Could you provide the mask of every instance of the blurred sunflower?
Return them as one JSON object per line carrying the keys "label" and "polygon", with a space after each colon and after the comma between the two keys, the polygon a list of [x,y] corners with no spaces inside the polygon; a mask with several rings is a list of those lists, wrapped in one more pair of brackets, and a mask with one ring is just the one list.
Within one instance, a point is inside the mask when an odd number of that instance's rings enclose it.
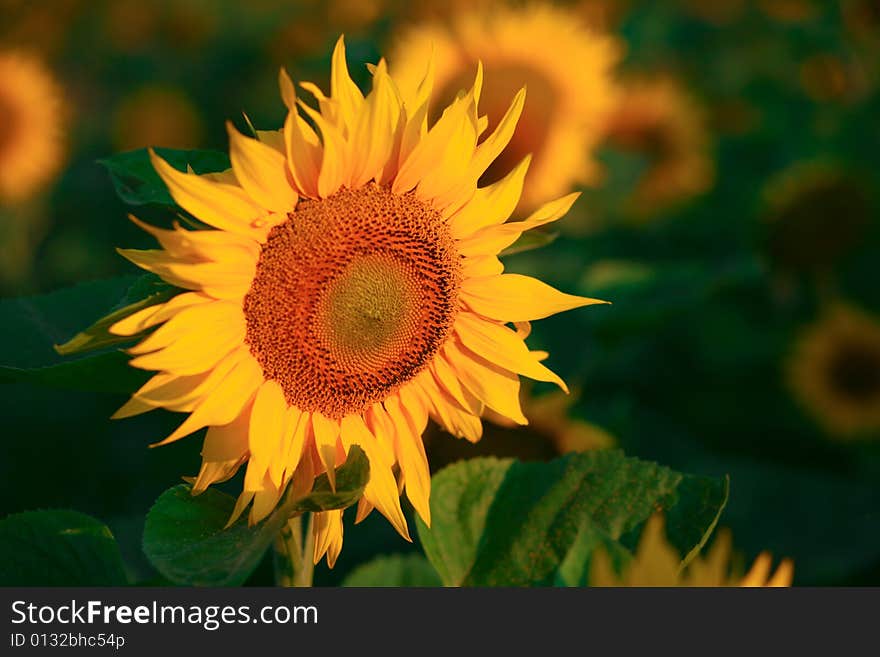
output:
{"label": "blurred sunflower", "polygon": [[[216,0],[155,0],[151,3],[138,0],[114,0],[107,5],[103,18],[103,29],[114,47],[124,52],[141,50],[161,42],[164,46],[179,50],[203,48],[209,40],[217,34],[224,14],[223,7],[219,12]],[[227,12],[235,7],[225,7]]]}
{"label": "blurred sunflower", "polygon": [[33,54],[23,51],[1,51],[0,56],[0,201],[17,202],[26,199],[55,177],[63,159],[62,135],[63,111],[61,91],[50,73]]}
{"label": "blurred sunflower", "polygon": [[391,0],[301,0],[294,5],[290,5],[292,12],[284,16],[267,44],[272,58],[283,62],[293,57],[311,56],[315,52],[323,49],[328,40],[341,31],[349,35],[364,33],[377,23],[388,8]]}
{"label": "blurred sunflower", "polygon": [[[132,219],[159,240],[163,250],[121,250],[129,260],[188,292],[134,314],[110,327],[113,334],[134,336],[162,324],[131,350],[133,367],[158,371],[114,416],[123,418],[159,408],[189,413],[182,425],[158,444],[166,444],[208,426],[194,494],[230,477],[247,461],[244,483],[231,522],[252,504],[248,521],[256,524],[275,507],[289,483],[292,491],[308,491],[315,476],[325,471],[330,480],[352,445],[361,445],[371,463],[370,478],[358,509],[358,520],[377,507],[405,538],[409,536],[398,494],[402,489],[423,520],[429,524],[430,473],[421,437],[430,416],[449,432],[476,441],[482,433],[480,417],[486,407],[520,424],[527,423],[519,404],[519,374],[565,386],[524,343],[528,321],[597,301],[559,292],[534,278],[504,273],[497,254],[526,231],[561,218],[576,199],[576,193],[545,205],[524,221],[504,223],[517,204],[528,164],[528,157],[494,185],[478,188],[477,181],[510,140],[525,99],[521,90],[493,131],[478,144],[489,123],[477,111],[484,76],[478,66],[472,88],[462,92],[432,125],[427,118],[433,83],[430,65],[414,96],[401,96],[383,60],[373,68],[373,89],[365,98],[349,77],[342,39],[333,52],[330,97],[308,82],[301,86],[318,100],[319,111],[298,99],[292,81],[282,72],[279,86],[289,114],[281,131],[258,132],[259,140],[242,136],[229,124],[231,171],[207,176],[180,172],[151,152],[153,164],[179,206],[216,230],[160,229]],[[327,511],[315,517],[315,562],[325,554],[332,566],[342,545],[342,511]]]}
{"label": "blurred sunflower", "polygon": [[514,135],[506,149],[484,175],[483,182],[494,182],[528,154],[534,155],[521,200],[520,210],[532,209],[540,203],[570,190],[575,185],[596,182],[600,172],[591,155],[617,94],[612,71],[621,56],[621,45],[614,39],[590,29],[573,10],[541,4],[520,8],[497,6],[492,9],[454,13],[449,23],[437,21],[420,24],[403,31],[393,47],[395,74],[405,95],[411,95],[421,81],[420,63],[433,53],[435,58],[435,83],[433,95],[441,108],[453,100],[479,60],[486,66],[487,78],[480,100],[491,123],[503,117],[508,98],[525,84],[529,97]]}
{"label": "blurred sunflower", "polygon": [[590,574],[590,586],[663,587],[716,587],[727,586],[750,587],[786,587],[791,585],[793,574],[793,563],[788,559],[783,560],[771,576],[772,559],[769,553],[761,553],[745,575],[731,573],[731,537],[729,531],[720,531],[705,557],[696,556],[683,571],[681,565],[682,559],[675,548],[668,543],[664,534],[664,524],[662,516],[654,515],[647,521],[633,558],[619,575],[615,571],[605,550],[597,550],[592,559]]}
{"label": "blurred sunflower", "polygon": [[815,102],[854,102],[863,98],[871,91],[867,72],[859,63],[857,58],[844,59],[833,53],[821,53],[810,56],[801,63],[799,74],[801,86],[806,94]]}
{"label": "blurred sunflower", "polygon": [[763,193],[766,208],[764,212],[764,240],[767,256],[775,266],[792,271],[816,271],[828,268],[859,244],[872,220],[871,204],[865,187],[832,162],[800,162],[771,178]]}
{"label": "blurred sunflower", "polygon": [[850,33],[858,39],[876,45],[880,42],[880,5],[874,0],[839,0],[840,10],[845,26]]}
{"label": "blurred sunflower", "polygon": [[576,399],[559,391],[535,396],[524,386],[521,392],[521,407],[525,416],[530,422],[524,427],[489,409],[484,416],[489,422],[484,427],[479,443],[475,445],[466,444],[445,432],[438,426],[429,427],[424,437],[425,445],[432,471],[437,471],[458,460],[482,456],[511,457],[526,461],[545,461],[567,453],[580,452],[611,447],[615,444],[614,438],[603,429],[593,424],[571,416],[570,408]]}
{"label": "blurred sunflower", "polygon": [[136,90],[122,100],[116,110],[113,122],[113,140],[115,149],[124,151],[131,150],[157,144],[174,148],[192,148],[200,145],[203,130],[201,120],[197,111],[186,95],[177,89],[154,85],[149,85]]}
{"label": "blurred sunflower", "polygon": [[787,364],[788,383],[793,393],[808,411],[819,420],[830,434],[845,439],[863,437],[880,432],[880,323],[877,319],[850,307],[838,305],[799,336]]}
{"label": "blurred sunflower", "polygon": [[572,4],[574,8],[589,26],[605,31],[617,30],[631,9],[632,0],[577,0]]}
{"label": "blurred sunflower", "polygon": [[702,110],[677,81],[670,77],[632,79],[624,85],[623,92],[606,126],[606,140],[613,147],[643,155],[647,161],[647,169],[637,184],[630,209],[639,216],[649,215],[706,191],[714,181],[714,163],[709,152],[709,136]]}
{"label": "blurred sunflower", "polygon": [[801,23],[814,19],[819,15],[820,11],[818,4],[813,0],[759,0],[757,4],[766,16],[780,23]]}

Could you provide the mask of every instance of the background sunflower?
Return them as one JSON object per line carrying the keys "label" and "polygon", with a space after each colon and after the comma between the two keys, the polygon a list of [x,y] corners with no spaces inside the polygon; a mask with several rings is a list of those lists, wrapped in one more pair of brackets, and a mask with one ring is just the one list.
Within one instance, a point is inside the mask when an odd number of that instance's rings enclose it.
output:
{"label": "background sunflower", "polygon": [[[874,3],[852,0],[833,2],[571,0],[548,3],[477,3],[486,20],[523,26],[525,50],[539,51],[530,64],[567,82],[590,78],[570,104],[588,125],[582,142],[568,136],[543,156],[559,195],[581,190],[582,196],[565,220],[503,258],[507,271],[540,278],[575,295],[612,300],[613,305],[536,324],[528,345],[553,354],[552,367],[578,393],[565,415],[599,428],[629,454],[688,472],[731,477],[731,496],[723,518],[747,567],[765,550],[793,559],[795,584],[880,584],[880,442],[871,422],[856,421],[821,383],[832,337],[860,332],[831,320],[842,303],[867,318],[880,316],[877,264],[880,259],[880,175],[875,164],[880,141],[880,25]],[[52,3],[0,3],[2,53],[27,53],[45,77],[27,115],[48,120],[27,134],[42,159],[37,183],[3,183],[18,199],[0,198],[0,365],[22,368],[47,364],[46,345],[62,343],[116,304],[133,279],[113,281],[134,271],[114,253],[114,247],[153,248],[152,239],[124,217],[142,179],[113,177],[98,161],[151,140],[220,151],[227,147],[227,119],[242,128],[282,125],[285,111],[277,102],[277,68],[328,89],[332,45],[344,30],[353,82],[367,92],[373,74],[360,64],[388,55],[391,71],[408,35],[429,28],[447,48],[476,49],[472,33],[455,36],[475,3],[340,2],[214,1],[154,2],[60,0]],[[119,539],[132,582],[161,582],[140,548],[145,512],[188,463],[199,462],[199,439],[148,451],[144,446],[173,432],[180,420],[170,413],[151,413],[134,423],[107,420],[128,398],[100,381],[89,382],[100,394],[4,382],[0,403],[6,437],[0,455],[2,514],[63,504],[100,517]],[[596,121],[632,80],[662,80],[686,101],[663,103],[671,131],[641,148],[599,135],[609,127]],[[314,581],[332,585],[377,555],[410,549],[376,513],[354,527],[354,513],[345,515],[346,544],[333,571],[319,565]],[[645,182],[655,175],[659,145],[680,165],[645,199]],[[541,140],[559,127],[550,108],[536,103],[533,123]],[[486,80],[490,80],[489,54],[512,52],[487,27]],[[158,203],[147,199],[134,214],[160,226]],[[247,582],[271,582],[271,559],[263,560]],[[858,357],[859,380],[876,378],[876,361]],[[195,170],[214,170],[208,153],[193,159]],[[563,15],[569,28],[554,33],[549,17]],[[541,77],[526,80],[529,100],[541,89]],[[3,167],[0,176],[24,176],[28,168]],[[538,401],[552,391],[538,383],[531,392]],[[88,281],[86,297],[66,287]],[[9,121],[0,126],[0,152],[5,142]],[[555,194],[535,191],[536,206]]]}

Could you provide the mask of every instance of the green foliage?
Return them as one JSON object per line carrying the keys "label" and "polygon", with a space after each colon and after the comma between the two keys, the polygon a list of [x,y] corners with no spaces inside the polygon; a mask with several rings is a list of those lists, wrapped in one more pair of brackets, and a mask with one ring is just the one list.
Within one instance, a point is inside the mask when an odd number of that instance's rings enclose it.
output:
{"label": "green foliage", "polygon": [[379,557],[354,569],[342,582],[342,586],[349,587],[435,587],[443,585],[437,573],[424,556],[420,554],[395,554]]}
{"label": "green foliage", "polygon": [[[173,207],[175,204],[164,183],[154,169],[146,148],[114,155],[99,161],[110,173],[117,194],[122,200],[131,205],[140,205],[153,204]],[[229,156],[222,152],[203,150],[183,150],[156,148],[156,153],[177,169],[185,172],[188,166],[200,174],[224,171],[230,168]]]}
{"label": "green foliage", "polygon": [[317,478],[312,493],[301,499],[285,499],[272,514],[254,526],[249,526],[244,516],[227,528],[235,503],[235,498],[212,488],[194,497],[188,485],[177,485],[160,496],[147,516],[143,544],[146,555],[163,576],[175,583],[204,586],[232,586],[242,584],[256,567],[289,518],[309,512],[346,508],[359,499],[369,478],[369,462],[361,449],[353,445],[344,464],[336,469],[336,492],[332,491],[326,473]]}
{"label": "green foliage", "polygon": [[[121,303],[125,305],[109,313],[63,344],[54,347],[60,355],[65,356],[96,350],[115,345],[131,342],[133,337],[110,334],[109,328],[115,323],[143,309],[166,301],[180,291],[166,284],[155,275],[148,274],[141,277],[130,287]],[[126,303],[130,299],[135,299],[130,303]]]}
{"label": "green foliage", "polygon": [[[141,309],[169,299],[177,291],[150,274],[139,277],[125,277],[82,284],[46,295],[0,300],[0,323],[4,334],[0,346],[0,383],[15,383],[24,382],[76,390],[127,394],[133,391],[146,380],[147,374],[127,366],[128,357],[122,352],[110,348],[132,342],[135,338],[110,335],[107,330],[111,324]],[[87,324],[103,313],[104,317],[59,346],[75,329]],[[89,351],[89,356],[73,359],[60,357]]]}
{"label": "green foliage", "polygon": [[569,455],[549,463],[522,463],[509,460],[477,459],[450,466],[434,477],[432,485],[432,529],[419,522],[418,531],[427,555],[446,585],[486,586],[583,585],[591,552],[601,544],[614,558],[625,559],[628,552],[623,540],[655,511],[663,511],[674,520],[670,540],[684,555],[703,543],[715,525],[727,499],[727,480],[685,475],[652,463],[628,457],[615,450]]}
{"label": "green foliage", "polygon": [[0,521],[0,586],[110,586],[127,584],[118,546],[110,530],[101,522],[84,514],[68,510],[41,510],[13,514]]}

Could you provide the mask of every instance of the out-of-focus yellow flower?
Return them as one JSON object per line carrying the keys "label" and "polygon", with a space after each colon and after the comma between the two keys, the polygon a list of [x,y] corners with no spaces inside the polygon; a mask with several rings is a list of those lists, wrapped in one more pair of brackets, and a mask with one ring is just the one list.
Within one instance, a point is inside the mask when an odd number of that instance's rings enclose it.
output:
{"label": "out-of-focus yellow flower", "polygon": [[850,33],[860,40],[872,43],[876,46],[880,40],[880,5],[874,0],[839,0],[840,10],[843,16],[845,26]]}
{"label": "out-of-focus yellow flower", "polygon": [[784,23],[798,23],[810,20],[816,17],[819,13],[819,5],[813,0],[759,0],[758,5],[765,14],[772,19]]}
{"label": "out-of-focus yellow flower", "polygon": [[874,317],[848,306],[838,305],[801,333],[796,342],[787,362],[787,375],[789,386],[798,400],[826,429],[831,435],[844,439],[854,439],[880,435],[880,322]]}
{"label": "out-of-focus yellow flower", "polygon": [[[122,51],[134,51],[142,49],[157,41],[176,49],[193,49],[201,46],[216,33],[221,22],[216,0],[155,0],[148,2],[137,0],[114,0],[108,4],[103,20],[105,30],[114,47]],[[220,11],[231,11],[228,6]]]}
{"label": "out-of-focus yellow flower", "polygon": [[868,90],[868,83],[864,71],[859,68],[855,62],[845,62],[837,55],[826,53],[810,56],[801,63],[800,70],[800,79],[801,85],[807,95],[816,102],[847,101],[853,101],[863,96]]}
{"label": "out-of-focus yellow flower", "polygon": [[31,0],[0,0],[0,18],[4,43],[22,47],[32,52],[37,52],[50,59],[57,53],[65,48],[72,32],[71,27],[87,8],[88,3],[81,0],[54,0],[50,2],[35,2]]}
{"label": "out-of-focus yellow flower", "polygon": [[612,31],[618,28],[630,9],[633,0],[578,0],[572,5],[588,25],[597,29],[605,31]]}
{"label": "out-of-focus yellow flower", "polygon": [[[341,31],[349,35],[357,35],[365,32],[380,20],[393,3],[388,0],[301,0],[296,6],[294,12],[284,16],[278,28],[268,42],[268,50],[273,60],[284,62],[303,55],[312,55],[320,50]],[[422,6],[422,3],[412,3],[413,6]]]}
{"label": "out-of-focus yellow flower", "polygon": [[491,123],[502,117],[508,97],[524,84],[528,90],[525,109],[510,144],[487,172],[484,180],[491,183],[530,154],[533,159],[523,192],[520,210],[527,210],[578,185],[596,182],[601,172],[591,156],[617,95],[613,72],[622,52],[619,42],[586,26],[573,9],[557,8],[547,4],[534,4],[520,9],[500,5],[477,11],[464,11],[453,14],[448,22],[435,21],[417,25],[403,31],[392,49],[391,62],[405,96],[414,93],[422,73],[414,63],[433,55],[435,64],[434,108],[441,108],[453,100],[479,60],[486,68],[486,79],[480,102]]}
{"label": "out-of-focus yellow flower", "polygon": [[635,587],[787,587],[791,585],[793,574],[793,563],[788,559],[782,560],[775,572],[771,574],[772,559],[769,553],[761,553],[744,576],[731,571],[731,537],[728,531],[720,530],[705,557],[698,555],[682,570],[682,556],[666,541],[662,516],[654,514],[646,524],[634,556],[620,574],[616,572],[606,552],[599,548],[592,557],[590,576],[590,586]]}
{"label": "out-of-focus yellow flower", "polygon": [[158,144],[174,148],[192,148],[200,145],[202,136],[202,123],[197,111],[186,95],[177,89],[151,85],[137,90],[123,99],[116,110],[113,123],[113,136],[114,146],[119,150],[130,150]]}
{"label": "out-of-focus yellow flower", "polygon": [[51,74],[33,54],[23,51],[0,51],[0,201],[17,202],[29,197],[54,178],[60,167],[64,153],[62,142],[62,128],[64,121],[61,91]]}
{"label": "out-of-focus yellow flower", "polygon": [[706,191],[714,182],[714,164],[709,147],[709,136],[702,109],[675,79],[664,77],[634,79],[625,84],[623,93],[607,125],[606,137],[609,144],[617,148],[641,154],[647,159],[647,169],[638,183],[629,207],[637,216],[645,217]]}
{"label": "out-of-focus yellow flower", "polygon": [[[424,79],[412,95],[401,94],[383,59],[373,68],[373,90],[365,97],[349,77],[342,39],[333,52],[330,96],[308,82],[301,86],[317,100],[318,109],[299,101],[292,80],[282,71],[279,84],[288,112],[283,129],[245,137],[229,124],[231,171],[208,175],[178,171],[151,151],[152,163],[178,205],[214,230],[161,229],[133,219],[160,242],[161,250],[120,250],[126,258],[186,292],[116,322],[109,330],[119,336],[147,336],[130,350],[133,367],[157,372],[115,415],[118,419],[161,408],[188,414],[182,424],[159,444],[168,444],[208,426],[194,494],[230,477],[246,462],[246,472],[233,519],[250,507],[249,521],[256,524],[273,510],[286,490],[309,491],[315,476],[326,471],[332,486],[334,470],[358,444],[370,460],[370,477],[358,510],[358,520],[377,507],[405,538],[409,534],[398,496],[402,489],[423,520],[429,524],[429,467],[421,437],[430,416],[452,434],[477,442],[483,432],[480,417],[487,407],[519,424],[527,424],[519,399],[519,375],[566,386],[525,344],[530,321],[598,301],[563,293],[531,277],[505,273],[497,254],[531,229],[561,218],[577,198],[575,193],[544,205],[524,221],[506,222],[520,197],[528,159],[494,184],[478,188],[478,180],[511,139],[525,99],[520,91],[498,123],[489,124],[477,109],[483,85],[483,68],[434,123],[427,119],[434,73],[423,59]],[[315,561],[326,554],[332,566],[342,546],[342,510],[318,513],[315,520]]]}
{"label": "out-of-focus yellow flower", "polygon": [[832,162],[809,161],[795,164],[772,178],[763,193],[766,208],[764,215],[766,234],[766,252],[772,264],[783,269],[794,271],[820,271],[830,267],[859,243],[871,221],[871,207],[866,191],[858,181]]}

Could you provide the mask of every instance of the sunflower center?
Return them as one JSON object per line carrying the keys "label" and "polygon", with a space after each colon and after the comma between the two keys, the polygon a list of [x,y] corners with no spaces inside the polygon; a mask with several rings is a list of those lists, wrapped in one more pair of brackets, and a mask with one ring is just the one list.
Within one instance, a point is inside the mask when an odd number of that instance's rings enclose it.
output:
{"label": "sunflower center", "polygon": [[272,229],[262,251],[253,284],[244,301],[248,345],[268,378],[279,382],[290,405],[336,418],[362,411],[414,377],[428,363],[445,340],[455,318],[461,265],[450,234],[439,213],[410,195],[399,196],[375,184],[356,190],[344,189],[324,200],[301,200],[286,222]]}
{"label": "sunflower center", "polygon": [[880,397],[880,351],[871,345],[851,344],[842,347],[831,360],[829,373],[832,385],[837,392],[849,399],[860,403],[869,402]]}

